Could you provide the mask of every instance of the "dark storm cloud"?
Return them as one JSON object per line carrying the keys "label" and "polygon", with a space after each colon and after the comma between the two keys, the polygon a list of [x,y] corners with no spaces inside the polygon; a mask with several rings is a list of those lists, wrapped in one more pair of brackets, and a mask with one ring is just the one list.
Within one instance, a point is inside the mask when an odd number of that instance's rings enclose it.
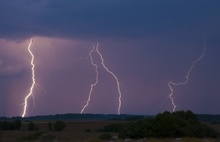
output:
{"label": "dark storm cloud", "polygon": [[[99,42],[100,50],[105,60],[106,66],[117,75],[121,83],[122,97],[122,113],[145,114],[154,114],[166,110],[172,111],[172,105],[169,97],[170,91],[167,85],[169,81],[177,82],[184,81],[187,72],[192,63],[201,55],[204,46],[204,37],[206,37],[206,53],[202,60],[197,64],[190,75],[189,83],[184,86],[174,87],[174,98],[178,110],[185,110],[189,109],[197,113],[219,113],[219,107],[220,93],[219,88],[220,72],[219,59],[220,50],[219,46],[220,0],[120,0],[0,0],[0,115],[15,116],[19,115],[22,111],[23,98],[28,94],[31,83],[31,56],[27,49],[30,36],[34,40],[31,49],[35,57],[36,82],[42,87],[35,86],[34,95],[36,108],[30,98],[28,115],[34,115],[79,112],[87,101],[90,85],[95,79],[95,72],[88,55],[94,43]],[[118,98],[115,81],[103,68],[98,54],[93,53],[95,63],[97,63],[100,74],[99,83],[93,91],[91,102],[85,113],[117,113]]]}
{"label": "dark storm cloud", "polygon": [[87,38],[116,37],[145,37],[153,34],[183,30],[202,29],[207,23],[214,23],[209,21],[215,21],[219,22],[220,8],[219,10],[220,1],[216,0],[202,0],[204,1],[196,0],[193,1],[189,0],[181,0],[177,1],[173,0],[168,0],[164,1],[160,0],[140,0],[136,1],[132,0],[76,0],[64,0],[66,1],[58,0],[0,0],[0,37],[5,38],[24,38],[32,36],[68,37]]}

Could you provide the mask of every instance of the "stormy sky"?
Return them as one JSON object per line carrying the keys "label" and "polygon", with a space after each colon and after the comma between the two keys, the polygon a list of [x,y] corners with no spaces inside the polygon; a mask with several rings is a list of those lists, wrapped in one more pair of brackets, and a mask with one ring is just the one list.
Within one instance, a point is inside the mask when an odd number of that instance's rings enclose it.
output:
{"label": "stormy sky", "polygon": [[[34,89],[33,96],[28,99],[27,116],[63,113],[79,113],[86,103],[91,84],[94,83],[96,74],[94,66],[92,66],[88,55],[94,45],[99,44],[99,49],[105,60],[105,64],[119,78],[122,95],[122,102],[121,113],[136,114],[154,114],[165,111],[172,111],[173,107],[169,97],[170,91],[168,81],[177,82],[185,81],[187,73],[193,62],[201,56],[205,47],[206,49],[205,55],[195,66],[190,74],[188,84],[181,86],[173,86],[174,92],[173,98],[178,110],[191,110],[196,113],[220,114],[220,55],[220,0],[214,0],[100,0],[0,0],[0,116],[21,116],[23,109],[25,96],[29,93],[31,85],[31,57],[27,49],[30,39],[34,39],[31,49],[35,57],[35,72],[37,84]],[[99,82],[94,89],[90,103],[84,113],[94,113],[117,114],[118,100],[117,87],[114,78],[103,69],[98,53],[93,52],[94,62],[98,65],[99,77]]]}

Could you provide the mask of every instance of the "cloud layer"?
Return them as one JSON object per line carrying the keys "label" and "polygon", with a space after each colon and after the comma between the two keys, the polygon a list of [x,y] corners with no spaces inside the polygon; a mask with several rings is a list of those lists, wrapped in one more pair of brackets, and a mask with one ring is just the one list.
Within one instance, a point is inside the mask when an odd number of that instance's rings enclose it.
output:
{"label": "cloud layer", "polygon": [[[220,56],[220,33],[219,29],[220,15],[220,0],[135,0],[48,0],[0,0],[0,115],[14,116],[21,114],[25,95],[29,92],[31,81],[31,68],[30,61],[31,57],[27,50],[30,38],[35,39],[31,48],[35,57],[36,82],[42,87],[36,86],[33,97],[29,101],[28,115],[35,115],[61,113],[79,113],[87,99],[90,85],[95,80],[95,71],[88,58],[88,54],[92,48],[92,44],[100,43],[100,50],[109,69],[117,75],[121,83],[122,97],[122,113],[153,114],[166,110],[172,110],[172,105],[168,96],[170,92],[168,85],[169,81],[178,82],[183,80],[192,62],[201,55],[204,45],[204,37],[211,33],[206,40],[206,53],[204,57],[195,67],[186,86],[176,87],[174,97],[178,109],[190,109],[198,113],[219,113],[219,92],[220,68],[219,64]],[[118,98],[114,80],[101,66],[100,58],[94,53],[94,62],[98,64],[100,73],[100,82],[95,89],[89,106],[85,113],[117,113]]]}
{"label": "cloud layer", "polygon": [[197,0],[184,0],[178,1],[168,0],[164,1],[142,0],[137,1],[129,0],[113,0],[109,1],[105,0],[92,0],[94,1],[87,0],[83,1],[79,0],[65,0],[65,2],[58,0],[0,0],[1,5],[0,6],[0,37],[5,38],[25,38],[33,36],[65,37],[86,38],[94,39],[120,37],[125,38],[130,37],[134,38],[145,37],[165,32],[169,32],[189,30],[201,30],[208,24],[213,23],[213,21],[219,22],[220,8],[219,10],[220,1],[216,0],[205,0],[201,1]]}

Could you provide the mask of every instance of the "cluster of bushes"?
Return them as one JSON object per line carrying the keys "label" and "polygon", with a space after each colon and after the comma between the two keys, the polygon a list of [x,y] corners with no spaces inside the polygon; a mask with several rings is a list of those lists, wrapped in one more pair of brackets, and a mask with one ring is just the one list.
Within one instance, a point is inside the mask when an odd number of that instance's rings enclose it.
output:
{"label": "cluster of bushes", "polygon": [[120,123],[117,127],[116,124],[110,125],[105,127],[104,130],[107,132],[115,132],[119,133],[119,138],[153,138],[151,137],[160,138],[172,138],[183,137],[210,138],[215,138],[220,136],[218,132],[211,128],[206,124],[199,121],[196,116],[190,111],[179,111],[177,112],[172,112],[174,113],[167,112],[161,113],[157,115],[154,117],[150,117],[137,121],[130,122],[124,125]]}
{"label": "cluster of bushes", "polygon": [[54,131],[52,130],[58,131],[62,131],[66,126],[64,122],[62,121],[55,121],[54,123],[50,122],[48,124],[49,131]]}
{"label": "cluster of bushes", "polygon": [[[54,123],[50,122],[48,123],[48,127],[49,131],[62,131],[65,127],[66,126],[64,122],[62,121],[55,121]],[[28,123],[28,130],[31,131],[38,131],[39,129],[35,124],[35,123],[31,121],[31,122]]]}
{"label": "cluster of bushes", "polygon": [[16,120],[14,121],[0,121],[0,130],[20,130],[21,126],[21,121],[20,120]]}
{"label": "cluster of bushes", "polygon": [[35,124],[34,122],[30,121],[28,124],[28,130],[31,131],[38,131],[39,129]]}
{"label": "cluster of bushes", "polygon": [[104,127],[102,131],[105,132],[112,132],[119,133],[120,132],[125,128],[126,124],[127,123],[114,123],[116,124],[112,124],[104,126]]}
{"label": "cluster of bushes", "polygon": [[131,123],[128,124],[123,131],[120,132],[119,135],[122,138],[128,138],[126,137],[133,138],[156,137],[162,138],[167,137],[194,137],[198,138],[211,137],[218,137],[219,133],[214,130],[204,123],[201,123],[194,114],[190,111],[180,111],[172,113],[168,112],[165,112],[161,114],[156,115],[156,117],[152,118],[146,118],[146,119]]}
{"label": "cluster of bushes", "polygon": [[[3,130],[3,131],[10,130],[20,130],[22,124],[21,120],[17,119],[19,120],[11,121],[1,121],[0,119],[0,131]],[[49,131],[62,131],[65,127],[65,123],[62,121],[55,121],[54,123],[50,122],[48,123],[48,127]],[[34,122],[30,121],[29,123],[28,121],[27,128],[30,131],[38,131],[39,129]]]}

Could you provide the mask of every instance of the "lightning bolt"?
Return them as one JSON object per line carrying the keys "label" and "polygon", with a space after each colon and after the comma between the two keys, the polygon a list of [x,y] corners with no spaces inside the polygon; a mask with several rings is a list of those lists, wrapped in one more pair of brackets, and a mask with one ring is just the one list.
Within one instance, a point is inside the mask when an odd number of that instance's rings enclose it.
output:
{"label": "lightning bolt", "polygon": [[190,68],[187,73],[185,78],[186,78],[184,82],[178,82],[180,83],[171,82],[171,80],[168,84],[169,88],[171,92],[169,96],[169,97],[171,100],[173,107],[173,113],[176,109],[176,105],[172,96],[173,96],[174,90],[172,87],[173,86],[186,85],[188,82],[190,78],[189,79],[190,75],[190,74],[193,70],[193,69],[198,62],[203,58],[205,54],[206,49],[205,46],[201,56],[197,59],[194,61],[193,62]]}
{"label": "lightning bolt", "polygon": [[81,115],[89,104],[91,99],[91,98],[94,87],[98,84],[99,80],[98,78],[99,74],[98,69],[98,65],[94,63],[94,61],[92,55],[92,54],[95,50],[95,46],[93,44],[93,48],[90,52],[89,55],[91,63],[95,68],[96,75],[96,79],[94,83],[92,84],[91,85],[89,94],[88,99],[85,105],[81,111]]}
{"label": "lightning bolt", "polygon": [[119,94],[118,103],[119,101],[118,110],[118,115],[122,114],[121,113],[121,108],[122,100],[121,102],[122,95],[120,87],[120,83],[117,77],[113,72],[109,70],[107,66],[105,65],[103,56],[102,55],[99,50],[99,43],[97,43],[96,50],[96,51],[99,55],[101,59],[101,63],[103,67],[107,72],[113,76],[116,82],[117,86],[118,94]]}
{"label": "lightning bolt", "polygon": [[171,100],[173,106],[173,110],[171,111],[175,112],[176,108],[176,105],[174,100],[172,96],[173,96],[174,92],[174,90],[172,86],[176,86],[185,85],[187,84],[190,78],[190,75],[193,70],[193,69],[198,62],[205,56],[206,50],[207,49],[206,46],[206,39],[214,32],[215,28],[214,29],[214,30],[209,33],[205,36],[203,38],[203,43],[204,45],[202,54],[194,61],[193,61],[191,66],[188,71],[185,78],[186,78],[185,81],[177,83],[173,82],[170,81],[168,84],[169,88],[171,92],[169,96],[169,97]]}
{"label": "lightning bolt", "polygon": [[25,97],[24,102],[24,107],[22,117],[25,117],[27,112],[28,101],[29,97],[31,97],[33,93],[34,86],[36,85],[35,76],[35,68],[34,59],[34,55],[31,50],[31,46],[33,42],[33,39],[31,39],[28,46],[28,50],[31,56],[31,60],[32,72],[32,84],[30,88],[29,94]]}

